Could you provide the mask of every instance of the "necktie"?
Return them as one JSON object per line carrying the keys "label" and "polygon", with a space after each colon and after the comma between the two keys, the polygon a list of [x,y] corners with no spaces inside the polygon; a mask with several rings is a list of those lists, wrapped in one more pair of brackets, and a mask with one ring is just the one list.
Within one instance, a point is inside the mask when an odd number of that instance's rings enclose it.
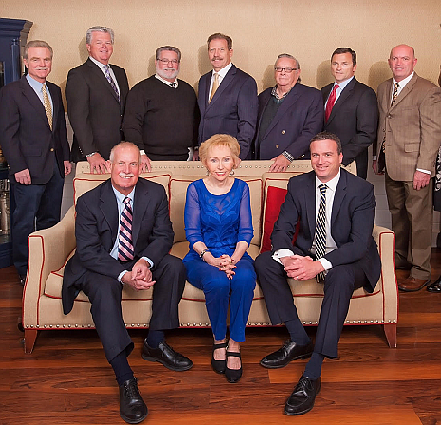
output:
{"label": "necktie", "polygon": [[174,81],[173,83],[170,83],[170,87],[175,88],[177,87],[177,85]]}
{"label": "necktie", "polygon": [[394,89],[392,99],[391,105],[392,107],[394,103],[398,94],[399,83],[397,81],[394,85]]}
{"label": "necktie", "polygon": [[218,73],[214,73],[214,80],[211,91],[209,102],[211,102],[212,99],[215,93],[219,86],[219,75]]}
{"label": "necktie", "polygon": [[119,238],[118,259],[121,261],[126,261],[133,260],[134,256],[134,249],[132,241],[132,217],[133,219],[132,209],[130,205],[130,197],[125,197],[124,201],[125,207],[121,213],[120,224]]}
{"label": "necktie", "polygon": [[110,74],[109,67],[109,65],[105,65],[104,67],[105,71],[105,76],[107,80],[117,95],[118,101],[120,101],[120,97],[118,89],[115,84]]}
{"label": "necktie", "polygon": [[[322,183],[319,187],[321,196],[320,201],[319,209],[316,224],[315,243],[316,255],[317,261],[325,255],[326,239],[326,193],[327,185]],[[316,277],[318,282],[324,280],[325,275],[324,272],[320,272]]]}
{"label": "necktie", "polygon": [[340,86],[338,85],[334,85],[333,90],[332,90],[325,108],[325,121],[327,122],[331,114],[331,113],[336,101],[336,89]]}
{"label": "necktie", "polygon": [[50,129],[52,130],[52,123],[53,125],[52,116],[52,110],[47,91],[46,85],[44,83],[42,86],[43,99],[44,101],[44,106]]}

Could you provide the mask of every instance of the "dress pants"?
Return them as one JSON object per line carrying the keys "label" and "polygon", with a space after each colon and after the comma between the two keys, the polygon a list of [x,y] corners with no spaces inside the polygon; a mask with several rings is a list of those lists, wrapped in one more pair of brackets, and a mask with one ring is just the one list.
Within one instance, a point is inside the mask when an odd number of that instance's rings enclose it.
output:
{"label": "dress pants", "polygon": [[[337,345],[349,307],[350,301],[354,290],[367,284],[367,279],[362,269],[356,263],[336,266],[328,271],[324,281],[324,297],[322,303],[320,317],[316,334],[316,339],[314,351],[326,357],[333,358],[337,357]],[[287,281],[287,276],[283,266],[272,258],[272,252],[268,251],[259,255],[256,260],[255,265],[258,275],[258,280],[263,291],[269,316],[273,325],[284,323],[291,320],[300,322],[293,299],[292,293]],[[301,285],[303,281],[297,281],[295,285]],[[304,340],[308,338],[305,331]]]}
{"label": "dress pants", "polygon": [[230,306],[230,338],[237,342],[241,342],[245,341],[245,330],[252,301],[256,282],[256,275],[253,265],[252,260],[248,258],[242,259],[236,264],[235,274],[230,281],[225,272],[198,259],[184,262],[187,270],[187,278],[190,283],[203,291],[205,296],[207,310],[210,320],[213,333],[216,340],[221,340],[226,337],[228,308]]}
{"label": "dress pants", "polygon": [[426,280],[430,279],[431,273],[431,267],[430,263],[431,255],[432,219],[432,178],[429,185],[419,190],[413,189],[413,182],[401,181],[396,181],[390,178],[386,170],[385,181],[386,192],[392,219],[392,229],[395,233],[395,253],[397,266],[407,261],[412,264],[411,277],[418,279]]}
{"label": "dress pants", "polygon": [[[88,270],[82,278],[81,287],[91,302],[91,314],[103,346],[106,358],[109,362],[124,350],[127,357],[133,349],[134,345],[129,336],[123,320],[121,301],[123,284],[117,280]],[[153,278],[156,282],[153,287],[152,313],[149,328],[153,330],[163,330],[177,328],[179,324],[178,315],[178,305],[181,298],[185,282],[185,269],[181,260],[168,254],[152,269]],[[128,261],[126,270],[130,270],[136,261]]]}
{"label": "dress pants", "polygon": [[45,184],[31,184],[27,185],[18,183],[11,179],[13,196],[14,196],[15,208],[13,212],[11,233],[12,239],[13,262],[20,276],[26,276],[27,272],[28,258],[28,238],[29,234],[36,230],[42,230],[51,227],[60,221],[62,199],[64,184],[64,177],[61,176],[57,162],[54,159],[54,165],[53,174],[49,181]]}

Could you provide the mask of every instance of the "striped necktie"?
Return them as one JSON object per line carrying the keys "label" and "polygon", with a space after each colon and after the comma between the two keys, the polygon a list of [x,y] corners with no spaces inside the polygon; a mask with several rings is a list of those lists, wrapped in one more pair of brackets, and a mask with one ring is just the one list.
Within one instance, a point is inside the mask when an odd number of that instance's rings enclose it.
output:
{"label": "striped necktie", "polygon": [[132,241],[132,220],[133,218],[132,209],[130,205],[130,201],[131,201],[129,197],[125,197],[124,201],[125,207],[121,213],[120,224],[119,238],[118,259],[123,262],[126,261],[133,260],[134,256],[134,249]]}
{"label": "striped necktie", "polygon": [[42,88],[44,106],[50,129],[52,130],[53,120],[52,114],[52,110],[48,95],[46,85],[44,84],[43,83]]}
{"label": "striped necktie", "polygon": [[[324,257],[325,253],[326,241],[326,191],[328,185],[324,184],[319,185],[320,193],[320,202],[316,225],[315,241],[316,257],[317,260]],[[320,272],[316,277],[318,282],[324,280],[325,275],[324,272]]]}
{"label": "striped necktie", "polygon": [[107,80],[117,95],[118,101],[120,101],[120,95],[115,83],[110,74],[109,67],[110,69],[109,65],[104,65],[105,72],[105,76]]}

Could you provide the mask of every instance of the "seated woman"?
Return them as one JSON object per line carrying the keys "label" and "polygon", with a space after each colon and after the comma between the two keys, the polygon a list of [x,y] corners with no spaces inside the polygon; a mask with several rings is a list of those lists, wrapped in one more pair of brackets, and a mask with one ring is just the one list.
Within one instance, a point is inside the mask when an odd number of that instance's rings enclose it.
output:
{"label": "seated woman", "polygon": [[[240,147],[236,139],[227,135],[215,135],[200,146],[199,156],[202,163],[207,169],[209,175],[188,185],[184,217],[187,240],[190,242],[190,250],[183,260],[187,273],[187,279],[191,284],[204,291],[207,309],[214,337],[211,364],[215,372],[226,375],[229,382],[238,382],[242,375],[242,364],[240,354],[240,342],[245,341],[245,330],[256,281],[256,275],[251,257],[246,252],[253,235],[252,221],[248,185],[244,181],[234,178],[233,168],[237,168],[240,162],[239,156]],[[228,345],[226,339],[228,306],[230,309],[230,339]]]}

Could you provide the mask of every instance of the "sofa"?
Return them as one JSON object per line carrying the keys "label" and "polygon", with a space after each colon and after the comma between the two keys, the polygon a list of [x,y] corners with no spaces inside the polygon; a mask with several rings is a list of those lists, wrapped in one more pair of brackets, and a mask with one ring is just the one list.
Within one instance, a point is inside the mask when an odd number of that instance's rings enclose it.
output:
{"label": "sofa", "polygon": [[[25,352],[31,354],[39,331],[70,329],[80,330],[94,327],[88,297],[81,291],[70,314],[64,315],[62,306],[61,293],[64,270],[67,260],[73,255],[75,248],[75,213],[73,205],[61,221],[52,228],[32,233],[29,237],[29,256],[28,275],[23,294],[23,325],[25,332]],[[254,235],[248,250],[251,257],[255,259],[262,249],[269,249],[269,237],[290,177],[311,170],[310,160],[299,160],[293,162],[284,173],[268,173],[271,161],[243,161],[234,174],[249,184]],[[394,265],[394,233],[388,229],[375,226],[373,235],[377,244],[382,264],[381,275],[373,293],[368,293],[361,287],[354,292],[345,324],[350,325],[382,324],[387,340],[390,347],[396,347],[396,330],[398,311],[398,296]],[[171,254],[183,258],[188,251],[188,243],[185,237],[183,214],[187,187],[191,182],[206,175],[206,171],[200,162],[157,161],[152,163],[152,171],[141,176],[164,186],[169,200],[170,215],[175,235]],[[298,282],[290,278],[289,282],[300,319],[306,325],[314,325],[318,323],[323,295],[323,285],[313,280]],[[127,328],[145,328],[149,325],[153,289],[137,291],[126,285],[123,289],[122,307],[124,320]],[[187,282],[179,306],[180,327],[210,327],[210,322],[206,311],[204,293]],[[74,180],[74,203],[84,193],[107,179],[109,175],[90,175],[88,163],[78,163]],[[256,285],[248,322],[249,326],[271,326],[266,309],[264,297],[260,287]],[[349,165],[346,169],[352,173],[356,170]]]}

